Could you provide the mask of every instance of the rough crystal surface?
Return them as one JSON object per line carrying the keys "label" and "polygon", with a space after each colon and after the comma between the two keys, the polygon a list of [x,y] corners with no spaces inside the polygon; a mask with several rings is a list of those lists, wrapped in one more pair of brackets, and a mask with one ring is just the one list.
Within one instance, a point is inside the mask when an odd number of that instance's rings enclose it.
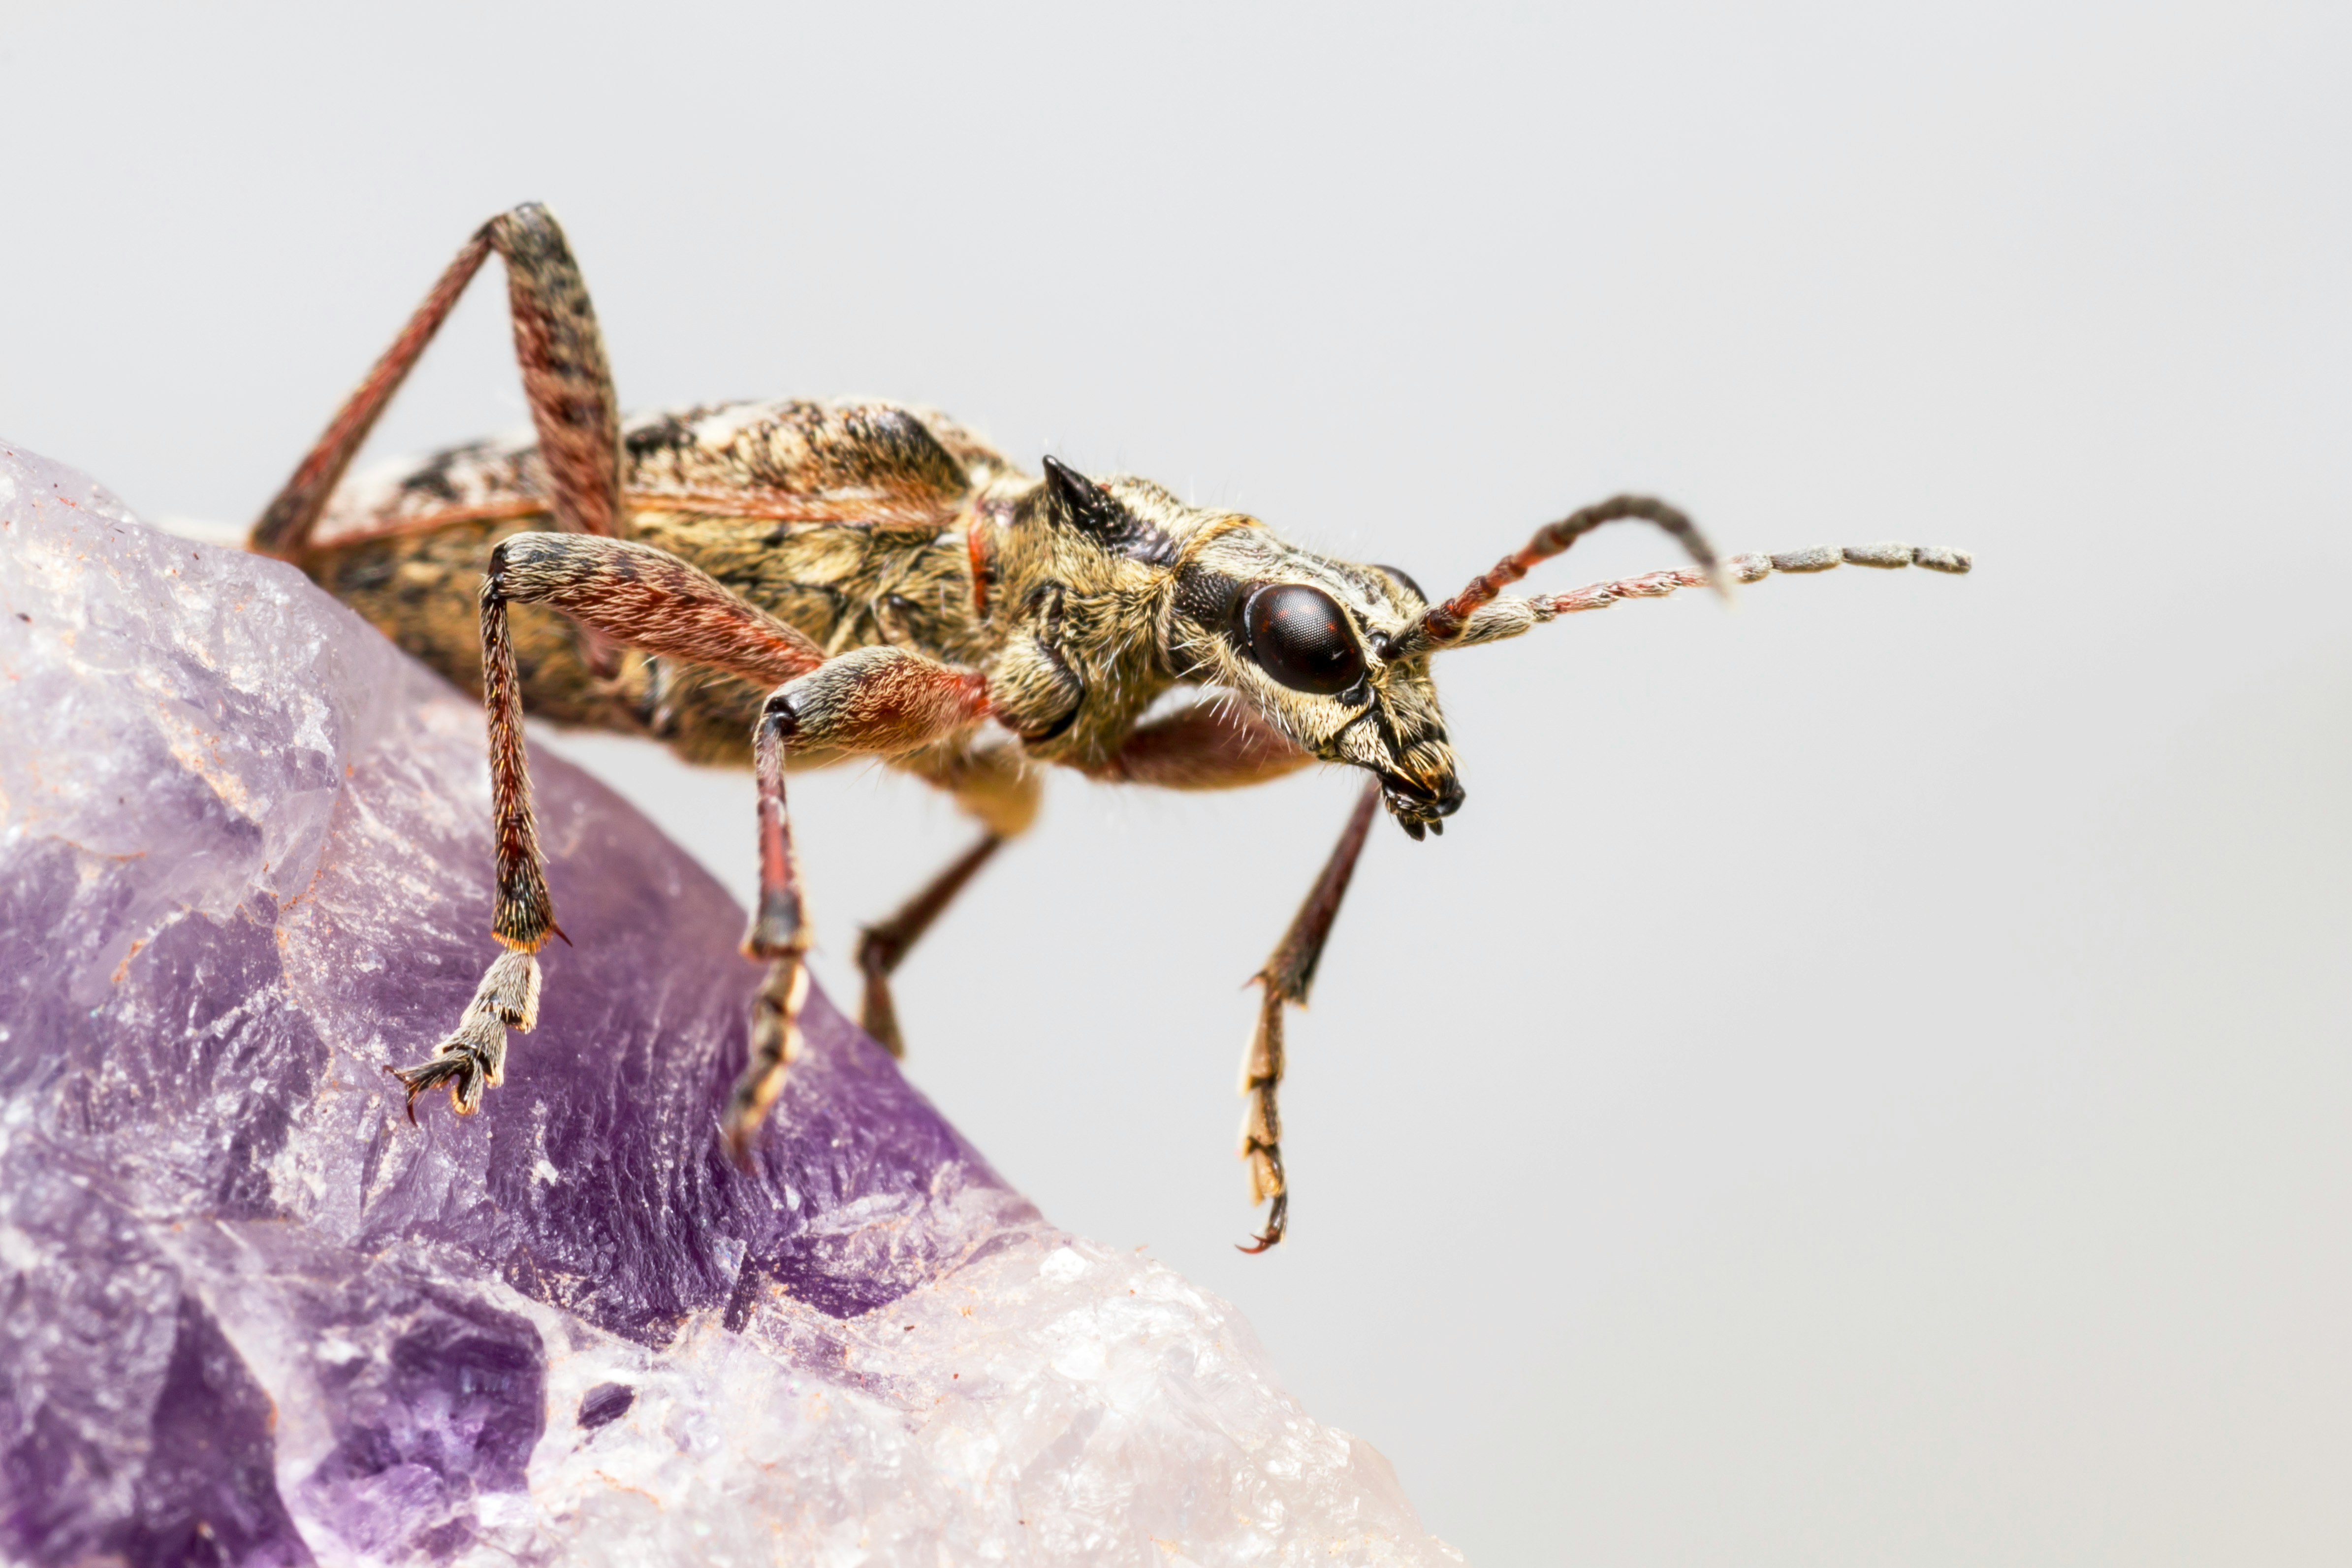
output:
{"label": "rough crystal surface", "polygon": [[718,1155],[716,1110],[741,1060],[753,968],[734,955],[742,915],[707,876],[608,792],[545,754],[534,760],[552,885],[573,946],[550,952],[542,1016],[480,1115],[404,1121],[387,1064],[412,1058],[457,1016],[489,955],[488,797],[478,712],[286,567],[147,530],[80,475],[0,446],[0,1558],[29,1563],[1422,1563],[1459,1559],[1423,1533],[1377,1453],[1304,1415],[1233,1310],[1157,1264],[1056,1232],[819,995],[810,1005],[808,1049],[746,1176]]}

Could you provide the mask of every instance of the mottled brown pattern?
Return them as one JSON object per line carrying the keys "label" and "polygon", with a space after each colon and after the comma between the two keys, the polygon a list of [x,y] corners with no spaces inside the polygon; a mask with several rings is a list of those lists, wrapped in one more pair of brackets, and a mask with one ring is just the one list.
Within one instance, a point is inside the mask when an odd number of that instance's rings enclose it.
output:
{"label": "mottled brown pattern", "polygon": [[[262,518],[253,545],[288,559],[452,680],[478,689],[486,668],[499,839],[498,936],[526,952],[554,930],[530,823],[520,716],[654,736],[692,762],[755,766],[761,806],[761,900],[746,948],[772,966],[754,1018],[754,1056],[727,1113],[730,1141],[740,1156],[794,1053],[808,931],[785,801],[785,768],[871,756],[946,789],[985,828],[984,839],[866,943],[874,1021],[896,1040],[886,975],[996,845],[1031,825],[1044,765],[1066,765],[1098,780],[1192,789],[1243,787],[1319,761],[1357,766],[1372,779],[1322,878],[1266,970],[1244,1149],[1260,1197],[1275,1203],[1260,1247],[1279,1239],[1288,1212],[1276,1109],[1283,1008],[1302,1001],[1378,803],[1415,839],[1438,831],[1465,797],[1429,666],[1435,650],[1504,639],[1561,615],[1686,585],[1690,573],[1660,574],[1550,597],[1504,598],[1499,590],[1602,521],[1640,517],[1666,529],[1711,573],[1716,556],[1686,516],[1657,500],[1622,496],[1563,519],[1435,609],[1403,573],[1304,552],[1247,515],[1192,507],[1142,478],[1090,479],[1050,458],[1027,476],[968,428],[931,411],[876,400],[779,400],[704,405],[620,420],[592,306],[561,230],[542,207],[496,217],[474,236]],[[533,437],[472,444],[341,485],[352,454],[490,249],[503,257]],[[1872,546],[1769,559],[1767,571],[1856,563],[1968,570],[1960,552]],[[446,1082],[465,1110],[496,1067],[462,1028],[409,1081]],[[1149,716],[1176,687],[1202,689],[1191,705]]]}

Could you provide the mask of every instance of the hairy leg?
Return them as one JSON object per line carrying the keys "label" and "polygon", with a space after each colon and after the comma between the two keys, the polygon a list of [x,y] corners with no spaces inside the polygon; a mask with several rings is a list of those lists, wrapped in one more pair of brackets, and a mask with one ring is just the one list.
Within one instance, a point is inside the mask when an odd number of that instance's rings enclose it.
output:
{"label": "hairy leg", "polygon": [[819,667],[823,656],[805,637],[743,601],[688,563],[647,546],[582,534],[527,533],[511,537],[496,548],[480,594],[484,693],[490,755],[496,866],[493,935],[510,951],[494,963],[456,1030],[426,1062],[395,1071],[406,1089],[410,1116],[418,1094],[446,1084],[457,1111],[468,1114],[501,1076],[507,1027],[531,1028],[541,981],[533,953],[552,935],[559,935],[538,841],[525,750],[521,700],[507,609],[512,602],[548,602],[595,630],[653,652],[709,664],[764,682],[786,679]]}
{"label": "hairy leg", "polygon": [[761,900],[744,945],[748,955],[768,962],[768,970],[754,1008],[750,1059],[730,1098],[723,1124],[730,1152],[739,1164],[748,1164],[752,1140],[781,1091],[801,1043],[798,1021],[809,983],[803,959],[811,939],[785,796],[786,755],[790,747],[893,756],[936,746],[978,723],[989,712],[984,678],[898,647],[881,646],[847,653],[780,688],[766,700],[755,733],[754,752],[759,795]]}
{"label": "hairy leg", "polygon": [[495,249],[507,265],[512,327],[524,387],[551,486],[551,509],[563,530],[612,537],[621,532],[619,417],[611,373],[586,288],[559,226],[543,206],[529,203],[489,220],[467,241],[392,344],[340,410],[251,531],[250,549],[299,563],[310,553],[311,534],[352,458],[488,254]]}
{"label": "hairy leg", "polygon": [[1265,1226],[1243,1251],[1257,1254],[1281,1242],[1286,1227],[1288,1194],[1282,1158],[1277,1092],[1285,1069],[1283,1011],[1286,1005],[1306,1005],[1322,951],[1347,890],[1382,794],[1378,779],[1368,782],[1332,854],[1265,966],[1254,977],[1262,987],[1259,1022],[1243,1068],[1242,1091],[1247,1100],[1240,1152],[1248,1164],[1253,1203],[1272,1201]]}
{"label": "hairy leg", "polygon": [[759,902],[743,945],[747,956],[767,962],[761,989],[754,998],[748,1061],[730,1096],[722,1126],[730,1156],[739,1166],[749,1167],[751,1141],[782,1088],[787,1070],[799,1053],[801,1038],[798,1022],[810,982],[803,957],[811,942],[785,796],[785,746],[789,719],[763,710],[754,742],[760,874]]}

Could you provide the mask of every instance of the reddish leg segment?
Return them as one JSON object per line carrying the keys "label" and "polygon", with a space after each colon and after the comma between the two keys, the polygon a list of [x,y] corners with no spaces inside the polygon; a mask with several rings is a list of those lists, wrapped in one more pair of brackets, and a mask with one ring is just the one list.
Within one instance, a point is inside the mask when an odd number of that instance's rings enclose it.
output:
{"label": "reddish leg segment", "polygon": [[634,542],[531,531],[509,536],[494,550],[485,594],[512,602],[546,604],[622,645],[729,671],[762,686],[776,686],[815,669],[825,661],[823,650],[802,632],[740,598],[701,570],[664,551]]}
{"label": "reddish leg segment", "polygon": [[528,532],[509,537],[494,550],[481,593],[485,687],[497,830],[499,904],[493,934],[520,952],[534,952],[555,928],[535,834],[523,741],[521,698],[508,627],[509,603],[547,603],[597,632],[650,653],[701,662],[765,684],[808,673],[824,663],[822,652],[807,637],[731,594],[698,568],[648,545],[573,534]]}
{"label": "reddish leg segment", "polygon": [[753,1005],[748,1062],[734,1089],[723,1121],[730,1154],[739,1165],[748,1166],[751,1142],[778,1095],[802,1043],[798,1022],[810,981],[803,959],[810,941],[785,797],[785,747],[790,715],[772,710],[763,713],[754,742],[760,874],[759,903],[743,945],[747,956],[767,961],[767,970]]}
{"label": "reddish leg segment", "polygon": [[507,265],[513,333],[525,389],[551,487],[551,508],[561,529],[612,537],[621,532],[619,414],[608,363],[587,290],[560,227],[543,206],[530,203],[490,220],[468,240],[392,344],[346,402],[255,526],[248,545],[257,552],[300,563],[332,492],[381,415],[492,249]]}
{"label": "reddish leg segment", "polygon": [[842,656],[772,692],[764,705],[753,743],[759,802],[760,902],[744,945],[747,955],[768,961],[768,971],[754,1006],[750,1057],[729,1103],[723,1128],[730,1153],[739,1164],[748,1163],[752,1140],[781,1091],[801,1043],[798,1020],[809,984],[803,957],[811,941],[786,802],[785,768],[788,747],[887,755],[931,747],[978,723],[989,711],[984,680],[976,672],[947,666],[900,647],[867,647]]}
{"label": "reddish leg segment", "polygon": [[509,603],[536,601],[553,605],[586,626],[657,654],[694,660],[767,683],[813,672],[824,662],[821,652],[803,635],[744,602],[688,563],[648,546],[584,535],[535,532],[512,536],[495,549],[481,594],[484,691],[490,755],[496,863],[493,935],[510,951],[495,962],[457,1029],[425,1063],[399,1070],[412,1114],[417,1095],[446,1084],[459,1112],[473,1110],[502,1070],[507,1026],[529,1030],[535,1016],[540,974],[532,954],[552,935],[559,935],[538,843],[524,742],[522,702],[509,626]]}
{"label": "reddish leg segment", "polygon": [[981,824],[982,835],[888,919],[862,931],[856,957],[865,981],[860,1026],[895,1056],[904,1056],[904,1044],[889,979],[919,940],[1004,842],[1026,831],[1034,818],[1042,790],[1038,769],[1026,762],[1017,746],[980,743],[964,735],[945,745],[894,758],[894,764],[952,794],[960,808]]}
{"label": "reddish leg segment", "polygon": [[1306,766],[1316,760],[1254,712],[1233,702],[1201,701],[1133,730],[1108,762],[1087,771],[1098,781],[1150,784],[1167,788],[1200,790],[1234,788],[1269,781]]}

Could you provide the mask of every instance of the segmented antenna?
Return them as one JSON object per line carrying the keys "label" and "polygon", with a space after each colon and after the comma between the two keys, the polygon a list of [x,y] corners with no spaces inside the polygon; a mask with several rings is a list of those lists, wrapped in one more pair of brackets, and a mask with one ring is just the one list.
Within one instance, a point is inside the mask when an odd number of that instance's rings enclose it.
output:
{"label": "segmented antenna", "polygon": [[1401,658],[1459,641],[1474,616],[1538,563],[1565,551],[1585,533],[1613,521],[1649,521],[1680,541],[1699,567],[1711,575],[1718,570],[1713,549],[1685,512],[1654,498],[1625,493],[1582,509],[1538,531],[1527,545],[1476,578],[1449,600],[1431,607],[1394,642],[1386,657]]}
{"label": "segmented antenna", "polygon": [[[1603,609],[1622,600],[1664,597],[1684,588],[1709,585],[1715,579],[1699,568],[1679,568],[1581,586],[1559,595],[1493,597],[1469,617],[1457,635],[1438,647],[1466,647],[1507,639],[1565,615]],[[1724,577],[1740,584],[1756,583],[1773,574],[1813,574],[1849,564],[1892,570],[1910,566],[1955,574],[1967,574],[1973,566],[1970,553],[1954,549],[1890,542],[1844,547],[1826,546],[1768,554],[1740,554],[1720,563]]]}

